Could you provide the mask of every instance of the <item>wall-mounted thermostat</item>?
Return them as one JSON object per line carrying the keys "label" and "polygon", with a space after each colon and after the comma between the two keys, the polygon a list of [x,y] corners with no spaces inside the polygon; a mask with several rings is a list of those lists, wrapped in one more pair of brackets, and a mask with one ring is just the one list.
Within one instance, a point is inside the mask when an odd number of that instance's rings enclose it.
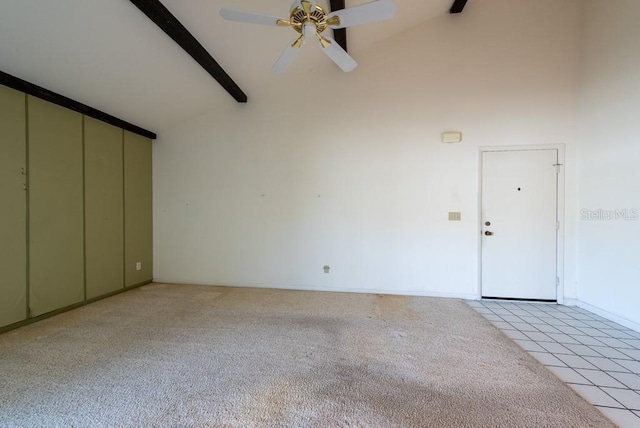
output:
{"label": "wall-mounted thermostat", "polygon": [[450,131],[452,132],[446,132],[442,133],[442,143],[460,143],[462,140],[462,133],[460,132],[456,132]]}

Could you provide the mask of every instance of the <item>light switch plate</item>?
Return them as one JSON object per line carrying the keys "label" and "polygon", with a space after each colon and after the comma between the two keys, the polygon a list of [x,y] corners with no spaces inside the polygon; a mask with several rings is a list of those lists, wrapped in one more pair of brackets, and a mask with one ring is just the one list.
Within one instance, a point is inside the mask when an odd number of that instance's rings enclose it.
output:
{"label": "light switch plate", "polygon": [[449,221],[461,221],[461,212],[450,212],[449,211],[448,216]]}

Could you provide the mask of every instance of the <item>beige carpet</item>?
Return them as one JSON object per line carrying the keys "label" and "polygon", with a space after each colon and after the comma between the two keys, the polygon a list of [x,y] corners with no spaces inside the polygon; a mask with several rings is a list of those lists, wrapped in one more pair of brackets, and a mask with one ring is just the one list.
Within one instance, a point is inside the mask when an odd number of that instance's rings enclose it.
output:
{"label": "beige carpet", "polygon": [[613,426],[594,408],[584,401],[460,300],[446,299],[153,284],[55,317],[0,336],[0,426],[147,426],[304,427],[309,426],[370,427],[568,427]]}

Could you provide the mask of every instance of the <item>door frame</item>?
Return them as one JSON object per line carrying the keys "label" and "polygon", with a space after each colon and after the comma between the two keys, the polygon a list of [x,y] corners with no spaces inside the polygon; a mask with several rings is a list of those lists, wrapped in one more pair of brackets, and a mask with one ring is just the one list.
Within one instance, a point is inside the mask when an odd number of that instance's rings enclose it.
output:
{"label": "door frame", "polygon": [[565,230],[565,144],[561,143],[557,144],[523,145],[487,146],[479,146],[478,159],[478,185],[477,236],[478,266],[477,272],[478,276],[477,288],[476,292],[479,301],[482,299],[482,210],[483,152],[514,151],[557,150],[559,169],[557,184],[557,220],[559,224],[558,230],[556,236],[556,270],[558,279],[558,283],[556,293],[556,299],[558,304],[564,304],[564,254],[565,244],[564,240]]}

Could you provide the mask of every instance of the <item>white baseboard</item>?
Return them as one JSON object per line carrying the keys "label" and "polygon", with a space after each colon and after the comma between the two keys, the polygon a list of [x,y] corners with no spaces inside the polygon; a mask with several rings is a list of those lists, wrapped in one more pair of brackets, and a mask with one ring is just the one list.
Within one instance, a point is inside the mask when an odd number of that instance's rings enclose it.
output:
{"label": "white baseboard", "polygon": [[374,294],[397,295],[427,297],[454,298],[468,300],[478,300],[477,294],[467,293],[447,293],[431,291],[415,290],[370,289],[343,287],[331,287],[313,286],[291,285],[267,284],[262,283],[250,284],[245,283],[239,284],[234,283],[214,284],[195,281],[186,282],[180,281],[163,280],[162,278],[154,278],[154,282],[159,283],[185,284],[215,286],[219,286],[247,288],[284,289],[288,290],[305,291],[345,292],[352,293]]}
{"label": "white baseboard", "polygon": [[[194,281],[188,282],[168,280],[164,280],[161,278],[154,278],[154,282],[159,283],[186,284],[212,286],[219,286],[247,288],[284,289],[289,290],[306,291],[342,292],[372,294],[398,295],[427,297],[454,298],[468,300],[480,300],[479,296],[474,293],[448,293],[418,290],[400,290],[378,289],[370,289],[343,287],[330,287],[291,285],[268,284],[261,283],[249,284],[245,283],[239,284],[234,283],[216,284]],[[614,314],[605,310],[576,299],[564,299],[562,304],[566,306],[577,306],[602,317],[638,332],[640,332],[640,324]]]}
{"label": "white baseboard", "polygon": [[614,314],[610,312],[595,306],[589,304],[584,302],[577,299],[565,299],[565,305],[570,306],[577,306],[602,317],[638,332],[640,332],[640,324]]}

